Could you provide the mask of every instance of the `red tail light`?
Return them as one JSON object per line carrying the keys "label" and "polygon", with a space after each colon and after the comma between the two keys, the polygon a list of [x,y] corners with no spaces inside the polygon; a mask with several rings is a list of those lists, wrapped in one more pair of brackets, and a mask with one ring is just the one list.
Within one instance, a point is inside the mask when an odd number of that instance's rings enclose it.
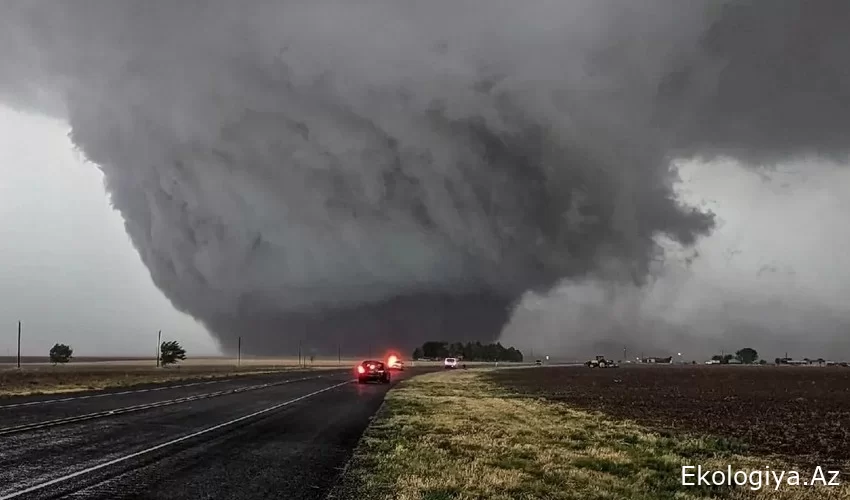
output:
{"label": "red tail light", "polygon": [[365,369],[361,364],[357,369],[358,373],[363,374],[361,373],[365,373]]}

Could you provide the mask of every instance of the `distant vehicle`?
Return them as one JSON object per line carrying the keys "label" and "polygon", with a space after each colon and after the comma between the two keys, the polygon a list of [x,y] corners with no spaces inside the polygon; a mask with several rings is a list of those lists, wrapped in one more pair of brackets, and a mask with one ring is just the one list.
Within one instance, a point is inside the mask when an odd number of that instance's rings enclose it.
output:
{"label": "distant vehicle", "polygon": [[608,360],[603,356],[598,355],[593,359],[585,362],[585,366],[593,368],[617,368],[619,365],[612,360]]}
{"label": "distant vehicle", "polygon": [[358,383],[363,384],[372,381],[380,382],[386,384],[390,383],[390,373],[385,363],[375,360],[365,360],[357,366],[357,375]]}
{"label": "distant vehicle", "polygon": [[404,363],[394,355],[390,355],[387,362],[390,370],[404,371]]}
{"label": "distant vehicle", "polygon": [[457,364],[458,362],[456,358],[445,358],[444,363],[444,368],[447,369],[453,369],[457,368]]}
{"label": "distant vehicle", "polygon": [[537,366],[541,366],[542,364],[542,360],[537,359],[535,363]]}

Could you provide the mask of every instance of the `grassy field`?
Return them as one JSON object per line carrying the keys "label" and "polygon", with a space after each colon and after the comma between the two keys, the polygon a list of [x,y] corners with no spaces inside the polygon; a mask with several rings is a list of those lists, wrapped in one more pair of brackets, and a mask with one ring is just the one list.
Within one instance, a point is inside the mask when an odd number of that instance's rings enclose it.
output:
{"label": "grassy field", "polygon": [[[234,359],[221,358],[191,359],[169,368],[156,368],[153,360],[92,358],[81,362],[72,362],[66,365],[53,366],[49,363],[36,361],[22,365],[20,371],[12,365],[0,365],[0,398],[27,395],[64,393],[179,381],[251,375],[296,369],[300,367],[297,358],[263,358],[243,359],[238,368]],[[317,360],[312,363],[307,361],[306,368],[318,370],[345,367],[355,364],[353,359],[340,360]]]}
{"label": "grassy field", "polygon": [[[149,368],[155,366],[155,358],[123,357],[76,357],[64,367],[74,369],[108,367]],[[183,368],[236,367],[238,360],[234,357],[190,357],[178,364]],[[265,357],[243,356],[240,362],[242,367],[264,366],[298,366],[299,362],[298,357]],[[340,360],[334,358],[315,358],[311,365],[316,366],[333,366],[353,364],[356,359],[344,357]],[[42,357],[27,357],[22,359],[22,368],[28,368],[52,366],[47,356]],[[0,357],[0,369],[15,368],[15,357]],[[307,358],[301,361],[309,365],[311,361]]]}
{"label": "grassy field", "polygon": [[[712,498],[802,500],[850,498],[850,485],[836,487],[771,485],[753,491],[749,486],[682,486],[682,466],[689,465],[724,471],[731,465],[733,471],[798,470],[802,481],[811,479],[812,470],[784,455],[753,452],[745,441],[683,429],[669,430],[568,403],[555,397],[558,391],[551,384],[537,383],[535,392],[527,390],[535,376],[545,381],[557,375],[548,370],[581,370],[576,376],[596,377],[598,371],[579,368],[537,368],[525,370],[473,370],[423,375],[403,382],[388,394],[387,400],[360,443],[332,498],[363,498],[415,500],[470,499],[666,499],[689,500]],[[645,378],[644,370],[606,370],[607,374],[620,380],[634,372]]]}

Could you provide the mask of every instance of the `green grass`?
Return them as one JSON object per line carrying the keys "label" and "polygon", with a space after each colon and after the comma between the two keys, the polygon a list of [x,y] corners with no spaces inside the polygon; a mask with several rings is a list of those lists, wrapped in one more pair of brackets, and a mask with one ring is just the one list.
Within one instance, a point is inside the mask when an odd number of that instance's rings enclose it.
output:
{"label": "green grass", "polygon": [[747,457],[743,444],[697,436],[664,436],[630,422],[613,420],[596,413],[576,410],[544,399],[519,397],[492,383],[482,369],[466,372],[429,374],[406,380],[388,394],[387,400],[363,438],[331,498],[357,498],[415,500],[438,499],[483,499],[688,500],[715,498],[761,498],[765,499],[844,498],[850,491],[847,487],[750,491],[741,488],[681,486],[681,465],[700,465],[723,470],[729,463],[736,469],[763,469],[765,460]]}

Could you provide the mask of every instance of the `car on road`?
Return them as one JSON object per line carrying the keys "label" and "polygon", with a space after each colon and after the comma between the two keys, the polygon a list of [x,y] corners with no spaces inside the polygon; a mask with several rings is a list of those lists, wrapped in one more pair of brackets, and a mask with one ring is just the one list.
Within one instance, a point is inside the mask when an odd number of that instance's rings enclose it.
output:
{"label": "car on road", "polygon": [[357,365],[357,377],[358,383],[363,384],[372,381],[386,384],[390,383],[390,372],[385,363],[375,360],[366,360]]}
{"label": "car on road", "polygon": [[538,366],[542,366],[542,360],[539,359],[535,361],[535,364]]}
{"label": "car on road", "polygon": [[453,369],[457,368],[457,364],[458,362],[456,358],[445,358],[444,363],[444,368],[447,369]]}
{"label": "car on road", "polygon": [[396,355],[390,355],[387,360],[387,364],[391,370],[403,371],[405,366],[403,361],[401,361]]}

